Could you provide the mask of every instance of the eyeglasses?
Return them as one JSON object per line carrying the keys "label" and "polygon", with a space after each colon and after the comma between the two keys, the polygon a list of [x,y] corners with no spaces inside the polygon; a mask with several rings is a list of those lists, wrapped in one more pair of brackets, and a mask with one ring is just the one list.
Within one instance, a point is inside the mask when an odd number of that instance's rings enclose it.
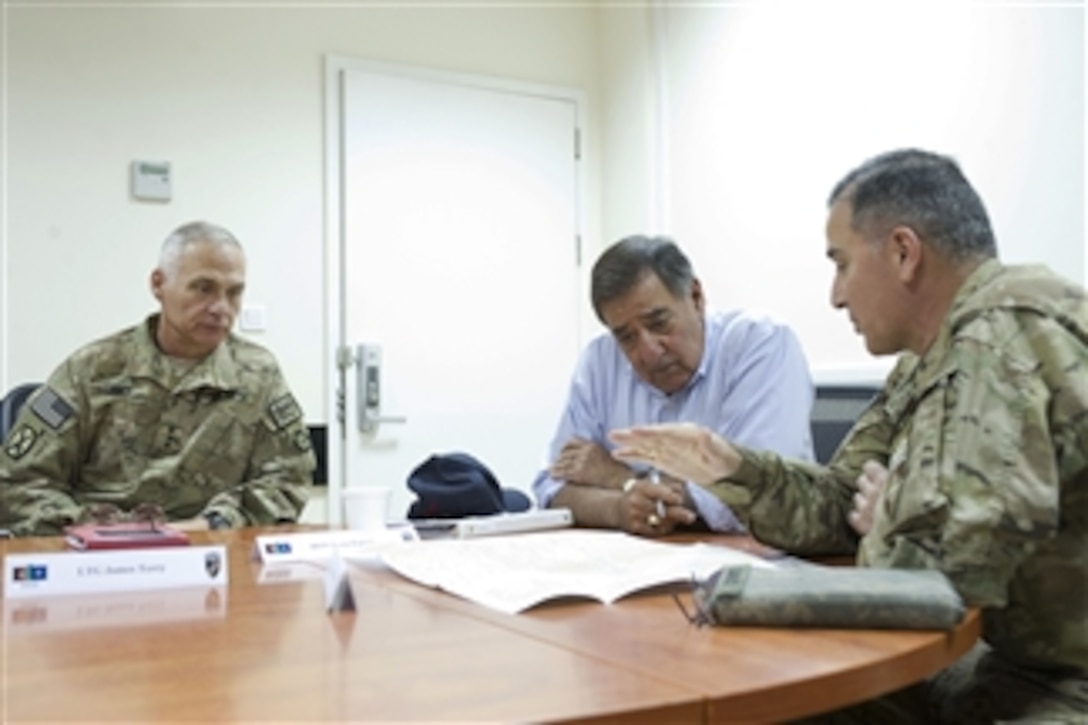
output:
{"label": "eyeglasses", "polygon": [[677,606],[687,621],[697,627],[702,627],[712,624],[713,620],[710,612],[701,605],[699,597],[694,595],[701,583],[693,576],[691,580],[691,591],[694,609],[694,613],[690,612],[676,592],[672,592],[672,597]]}
{"label": "eyeglasses", "polygon": [[144,502],[139,504],[127,513],[112,503],[104,503],[96,504],[86,509],[81,519],[81,523],[91,523],[101,526],[108,526],[126,522],[133,523],[147,523],[150,530],[154,530],[166,521],[165,513],[158,505]]}

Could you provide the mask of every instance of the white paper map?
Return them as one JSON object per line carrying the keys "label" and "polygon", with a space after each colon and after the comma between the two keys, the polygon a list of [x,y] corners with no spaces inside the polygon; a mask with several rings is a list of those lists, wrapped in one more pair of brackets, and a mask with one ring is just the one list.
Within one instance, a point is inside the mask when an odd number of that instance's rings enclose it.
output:
{"label": "white paper map", "polygon": [[434,540],[388,550],[380,555],[384,563],[404,577],[443,590],[494,609],[514,614],[553,598],[571,596],[593,598],[607,604],[636,591],[663,584],[705,578],[723,566],[744,564],[774,569],[774,565],[753,555],[725,547],[705,544],[679,544],[654,541],[614,531],[565,530],[466,540]]}

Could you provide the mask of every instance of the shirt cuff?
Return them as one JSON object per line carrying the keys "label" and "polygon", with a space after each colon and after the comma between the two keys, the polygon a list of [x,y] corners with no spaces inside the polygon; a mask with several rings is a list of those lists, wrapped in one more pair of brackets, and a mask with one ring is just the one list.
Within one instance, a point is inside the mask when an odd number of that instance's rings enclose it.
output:
{"label": "shirt cuff", "polygon": [[564,482],[548,477],[535,483],[533,487],[533,492],[536,499],[537,507],[542,509],[549,507],[551,501],[563,486]]}
{"label": "shirt cuff", "polygon": [[731,509],[713,494],[695,483],[686,482],[687,490],[695,506],[696,511],[712,531],[727,533],[743,533],[747,530]]}

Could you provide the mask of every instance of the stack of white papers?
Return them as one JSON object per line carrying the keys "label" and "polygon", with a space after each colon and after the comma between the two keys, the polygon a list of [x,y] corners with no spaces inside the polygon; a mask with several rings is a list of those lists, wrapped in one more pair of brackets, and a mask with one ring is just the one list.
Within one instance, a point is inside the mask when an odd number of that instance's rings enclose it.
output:
{"label": "stack of white papers", "polygon": [[506,537],[430,541],[381,552],[381,559],[402,576],[428,586],[436,587],[493,609],[514,614],[553,598],[576,596],[596,599],[607,604],[638,590],[669,583],[705,578],[723,566],[746,564],[757,567],[775,568],[770,562],[740,551],[715,545],[663,543],[612,531],[571,530],[520,534]]}

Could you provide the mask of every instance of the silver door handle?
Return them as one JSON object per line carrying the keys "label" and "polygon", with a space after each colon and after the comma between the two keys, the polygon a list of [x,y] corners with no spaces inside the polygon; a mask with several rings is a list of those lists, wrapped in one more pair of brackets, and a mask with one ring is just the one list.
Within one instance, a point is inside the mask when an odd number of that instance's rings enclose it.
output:
{"label": "silver door handle", "polygon": [[375,430],[380,423],[389,423],[402,424],[407,422],[407,418],[403,416],[388,416],[376,415],[364,409],[363,416],[363,423],[361,427],[362,432],[371,432]]}
{"label": "silver door handle", "polygon": [[381,414],[381,346],[373,343],[364,343],[356,346],[354,359],[357,373],[358,425],[359,432],[366,434],[374,434],[381,423],[407,423],[406,416],[386,416]]}

